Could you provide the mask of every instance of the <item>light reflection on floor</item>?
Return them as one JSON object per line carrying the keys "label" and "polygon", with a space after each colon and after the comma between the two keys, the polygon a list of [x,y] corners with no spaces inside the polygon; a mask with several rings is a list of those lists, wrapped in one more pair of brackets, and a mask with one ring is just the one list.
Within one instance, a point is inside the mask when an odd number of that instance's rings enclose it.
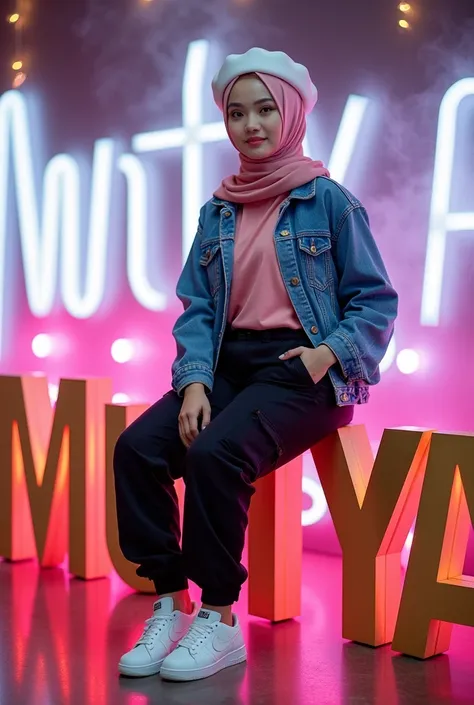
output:
{"label": "light reflection on floor", "polygon": [[0,704],[7,705],[150,705],[157,703],[168,705],[312,705],[360,705],[466,705],[474,703],[474,630],[455,626],[450,654],[422,662],[398,656],[387,647],[376,650],[344,642],[341,638],[341,563],[339,559],[305,553],[304,560],[303,612],[301,619],[275,625],[247,616],[245,592],[237,610],[242,621],[248,644],[249,664],[229,669],[212,678],[189,684],[164,683],[157,677],[142,679],[124,679],[117,676],[116,664],[120,655],[139,634],[144,620],[149,615],[153,598],[134,594],[116,577],[86,582],[71,578],[61,569],[39,570],[34,562],[12,564],[0,561]]}

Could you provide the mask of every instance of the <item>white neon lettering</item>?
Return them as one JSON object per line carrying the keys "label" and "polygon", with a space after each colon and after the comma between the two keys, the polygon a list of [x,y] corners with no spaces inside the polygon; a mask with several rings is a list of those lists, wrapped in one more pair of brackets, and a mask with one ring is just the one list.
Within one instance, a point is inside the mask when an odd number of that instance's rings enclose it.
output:
{"label": "white neon lettering", "polygon": [[426,253],[421,312],[421,324],[427,326],[435,326],[439,324],[447,233],[474,230],[474,212],[460,213],[449,213],[451,194],[458,121],[458,113],[460,105],[465,98],[474,96],[474,78],[467,78],[459,81],[446,92],[440,107],[429,230]]}
{"label": "white neon lettering", "polygon": [[123,154],[118,160],[118,167],[126,177],[128,188],[127,217],[127,274],[131,290],[135,298],[144,308],[154,311],[160,311],[165,309],[167,304],[167,296],[153,288],[149,281],[147,273],[148,249],[147,244],[148,222],[147,212],[148,194],[147,178],[145,169],[139,158],[130,154]]}
{"label": "white neon lettering", "polygon": [[182,102],[183,108],[183,128],[137,134],[132,141],[132,147],[135,152],[142,153],[179,147],[183,149],[182,204],[182,259],[184,264],[195,236],[200,207],[204,199],[202,189],[203,163],[202,144],[221,141],[228,139],[223,121],[202,125],[203,101],[202,102],[204,76],[209,47],[209,42],[201,40],[190,43],[188,49],[183,80]]}
{"label": "white neon lettering", "polygon": [[186,140],[183,151],[182,186],[184,196],[182,200],[182,236],[183,262],[187,257],[196,233],[196,225],[203,199],[203,151],[200,130],[202,124],[203,102],[203,85],[209,45],[206,41],[193,42],[189,47],[184,73],[182,96],[183,125],[186,136]]}
{"label": "white neon lettering", "polygon": [[384,374],[393,364],[395,360],[397,351],[395,335],[393,335],[391,339],[385,355],[380,364],[379,368],[381,374]]}
{"label": "white neon lettering", "polygon": [[369,99],[360,96],[352,95],[348,98],[329,162],[328,167],[332,178],[340,183],[344,183],[349,165],[351,161],[357,142],[365,115],[369,104]]}
{"label": "white neon lettering", "polygon": [[[19,224],[27,297],[33,315],[44,315],[50,310],[54,296],[55,280],[54,264],[57,258],[57,243],[54,238],[54,230],[51,226],[51,213],[45,212],[48,220],[43,249],[39,248],[38,236],[39,228],[34,185],[32,158],[30,146],[28,116],[25,99],[19,91],[8,91],[0,99],[0,153],[2,157],[0,161],[0,352],[3,344],[4,318],[7,294],[6,290],[6,256],[8,224],[7,201],[8,197],[10,152],[9,147],[11,134],[11,158],[14,166],[12,183],[14,183],[17,199]],[[51,169],[49,176],[45,174],[45,191],[50,190],[55,176]],[[37,278],[36,273],[39,268],[41,275]]]}
{"label": "white neon lettering", "polygon": [[80,176],[78,163],[70,155],[56,155],[47,165],[44,175],[43,207],[40,221],[35,185],[28,115],[25,97],[19,91],[9,91],[0,98],[0,144],[4,145],[0,170],[0,349],[5,307],[5,270],[8,224],[7,202],[10,167],[10,136],[12,149],[11,158],[18,212],[20,239],[27,298],[32,314],[39,317],[48,315],[53,307],[57,281],[57,269],[60,238],[62,262],[61,273],[61,289],[66,309],[76,318],[85,318],[93,315],[98,309],[103,298],[105,273],[113,147],[112,139],[97,140],[94,153],[91,192],[91,204],[88,245],[84,268],[85,272],[84,294],[81,294],[80,267],[81,259]]}
{"label": "white neon lettering", "polygon": [[[34,176],[35,172],[26,99],[20,91],[8,91],[0,99],[0,354],[5,321],[5,303],[8,296],[6,270],[9,225],[8,200],[9,184],[13,184],[18,212],[19,232],[28,306],[35,316],[47,316],[52,309],[58,284],[65,309],[78,319],[94,315],[104,298],[110,250],[116,243],[109,243],[110,217],[115,147],[113,140],[106,138],[97,141],[94,149],[88,226],[82,221],[81,192],[84,188],[78,161],[68,154],[55,155],[44,170],[42,202],[37,193]],[[182,256],[185,261],[194,237],[199,208],[205,197],[202,193],[206,187],[203,150],[205,144],[228,140],[223,121],[203,124],[203,87],[209,48],[207,40],[189,44],[183,80],[183,118],[181,127],[138,134],[132,138],[132,154],[122,154],[115,162],[127,180],[128,194],[127,227],[127,277],[134,297],[144,308],[155,311],[163,310],[167,304],[167,295],[151,283],[153,272],[148,270],[150,226],[148,219],[149,194],[145,169],[140,154],[177,148],[183,151],[182,204]],[[474,213],[449,213],[450,193],[446,186],[452,179],[459,106],[465,98],[474,94],[474,77],[457,82],[446,94],[441,105],[421,318],[424,325],[438,325],[447,231],[474,230]],[[351,95],[347,101],[328,165],[333,179],[344,181],[361,132],[369,103],[367,98]],[[382,367],[386,369],[393,363],[395,351],[391,346]],[[311,140],[305,140],[305,149],[308,154]]]}
{"label": "white neon lettering", "polygon": [[307,509],[302,509],[302,526],[309,526],[318,523],[326,513],[328,509],[324,493],[320,484],[315,480],[303,474],[302,483],[302,491],[311,498],[311,506]]}
{"label": "white neon lettering", "polygon": [[[369,99],[360,96],[350,95],[347,101],[328,164],[328,169],[332,178],[340,183],[344,183],[348,169],[352,159],[355,150],[365,114],[369,104]],[[319,158],[312,146],[310,138],[307,131],[303,144],[303,150],[305,155],[317,160]]]}
{"label": "white neon lettering", "polygon": [[[74,188],[65,191],[62,228],[63,238],[62,246],[63,250],[61,273],[61,288],[65,307],[75,318],[88,318],[97,312],[103,299],[105,290],[110,217],[112,173],[114,154],[114,142],[110,139],[101,139],[96,141],[94,149],[90,203],[90,211],[84,272],[84,295],[80,293],[82,276],[80,275],[82,222],[79,204],[80,173],[77,167]],[[76,210],[73,219],[68,211],[69,197]],[[71,157],[64,155],[64,159],[78,167]],[[75,220],[68,233],[68,223],[70,218]],[[51,197],[50,201],[59,200],[55,193],[55,198]],[[56,229],[57,240],[60,232]]]}

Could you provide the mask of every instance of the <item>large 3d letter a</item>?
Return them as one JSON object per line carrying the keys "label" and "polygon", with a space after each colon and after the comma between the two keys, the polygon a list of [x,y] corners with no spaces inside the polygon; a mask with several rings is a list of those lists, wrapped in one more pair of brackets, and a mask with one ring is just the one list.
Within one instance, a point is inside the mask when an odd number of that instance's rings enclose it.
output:
{"label": "large 3d letter a", "polygon": [[474,78],[465,78],[454,84],[447,92],[443,99],[440,110],[431,207],[430,222],[427,244],[421,312],[421,324],[428,326],[437,326],[439,322],[442,297],[443,276],[447,244],[448,232],[474,231],[474,212],[451,212],[452,184],[455,173],[454,166],[460,107],[468,97],[474,99]]}

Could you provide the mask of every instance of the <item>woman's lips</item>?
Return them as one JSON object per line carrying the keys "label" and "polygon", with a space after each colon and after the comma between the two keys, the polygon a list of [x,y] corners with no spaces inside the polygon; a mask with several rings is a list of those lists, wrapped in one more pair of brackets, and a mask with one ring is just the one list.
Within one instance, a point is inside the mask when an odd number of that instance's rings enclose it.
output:
{"label": "woman's lips", "polygon": [[251,146],[257,146],[264,142],[265,140],[265,138],[252,138],[248,140],[247,139],[247,144],[249,144]]}

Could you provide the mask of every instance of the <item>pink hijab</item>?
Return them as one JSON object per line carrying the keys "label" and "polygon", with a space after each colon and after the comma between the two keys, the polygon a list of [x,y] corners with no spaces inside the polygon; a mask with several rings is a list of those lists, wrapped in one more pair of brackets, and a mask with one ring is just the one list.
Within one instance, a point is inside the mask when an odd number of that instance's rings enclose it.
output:
{"label": "pink hijab", "polygon": [[[284,80],[266,73],[255,73],[271,92],[282,118],[282,139],[278,150],[267,159],[252,159],[240,153],[240,170],[238,174],[225,178],[214,194],[218,198],[232,202],[244,204],[281,196],[319,176],[329,176],[329,173],[321,161],[316,161],[304,156],[302,144],[306,131],[306,120],[303,102],[297,90]],[[224,95],[224,119],[227,128],[228,124],[227,102],[233,86],[239,77],[238,77],[227,86]]]}

